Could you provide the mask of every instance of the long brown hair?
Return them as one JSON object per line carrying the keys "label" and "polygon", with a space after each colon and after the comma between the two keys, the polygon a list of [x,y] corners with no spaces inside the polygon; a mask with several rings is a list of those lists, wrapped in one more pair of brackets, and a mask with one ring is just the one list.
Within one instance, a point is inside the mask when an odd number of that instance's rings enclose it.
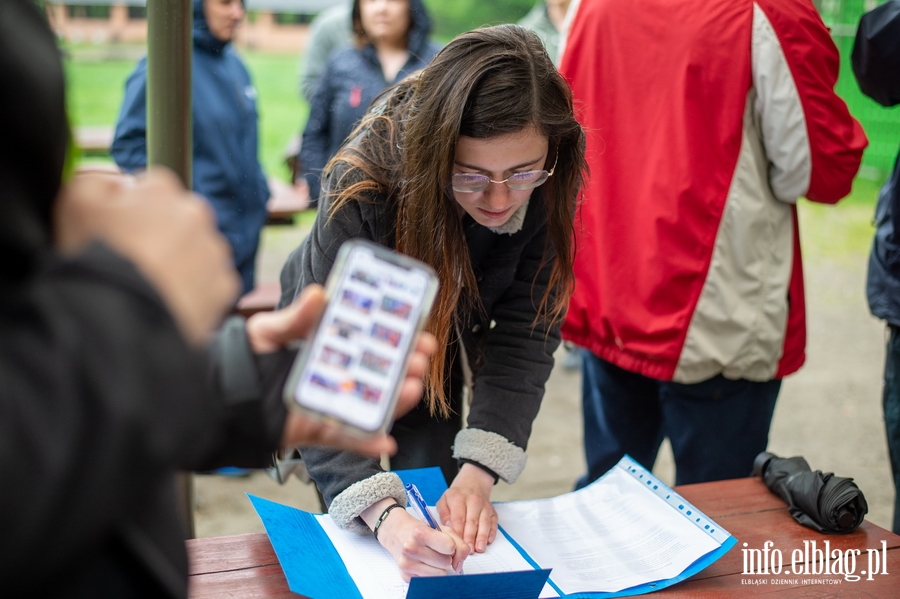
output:
{"label": "long brown hair", "polygon": [[[574,117],[571,90],[547,55],[537,35],[515,25],[499,25],[463,33],[441,50],[423,71],[386,91],[368,112],[347,142],[325,169],[341,173],[332,184],[334,190],[331,216],[347,201],[369,201],[373,194],[387,196],[390,209],[396,212],[395,249],[427,263],[437,271],[441,284],[427,327],[437,338],[441,348],[452,344],[458,307],[482,308],[458,207],[449,185],[455,158],[457,140],[461,135],[481,139],[518,132],[532,126],[549,139],[548,161],[557,158],[555,174],[531,195],[544,203],[548,216],[549,248],[545,248],[546,260],[553,260],[549,285],[536,304],[536,321],[556,322],[563,318],[573,286],[573,221],[577,194],[586,168],[584,132]],[[437,352],[426,375],[426,396],[431,413],[446,416],[451,412],[445,386],[447,352]]]}

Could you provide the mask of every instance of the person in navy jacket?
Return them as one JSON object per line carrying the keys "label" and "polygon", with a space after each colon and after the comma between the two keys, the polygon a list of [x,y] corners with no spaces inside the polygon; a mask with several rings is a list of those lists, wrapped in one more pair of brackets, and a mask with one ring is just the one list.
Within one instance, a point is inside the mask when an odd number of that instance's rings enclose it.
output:
{"label": "person in navy jacket", "polygon": [[320,191],[320,176],[327,163],[340,147],[376,97],[385,89],[428,64],[440,47],[429,39],[431,23],[422,0],[355,0],[351,10],[355,45],[333,53],[319,82],[310,105],[310,113],[303,133],[300,157],[313,206],[317,201]]}
{"label": "person in navy jacket", "polygon": [[[886,436],[895,492],[892,531],[900,534],[900,241],[897,236],[900,229],[900,154],[899,152],[892,173],[881,189],[877,201],[875,213],[875,233],[869,259],[866,288],[869,306],[873,315],[886,321],[889,332],[887,343],[882,396]],[[854,74],[862,92],[883,106],[900,106],[900,44],[895,43],[900,37],[900,0],[891,0],[864,14],[859,23],[851,59]]]}
{"label": "person in navy jacket", "polygon": [[[254,287],[255,261],[261,229],[267,219],[266,202],[270,194],[262,168],[258,160],[258,117],[256,105],[256,92],[246,68],[231,46],[234,33],[245,14],[242,0],[194,0],[193,61],[193,190],[207,199],[214,208],[220,229],[232,246],[235,266],[241,277],[245,293]],[[145,56],[138,64],[126,83],[125,94],[110,152],[118,166],[129,173],[141,170],[147,166],[146,116],[147,64]]]}

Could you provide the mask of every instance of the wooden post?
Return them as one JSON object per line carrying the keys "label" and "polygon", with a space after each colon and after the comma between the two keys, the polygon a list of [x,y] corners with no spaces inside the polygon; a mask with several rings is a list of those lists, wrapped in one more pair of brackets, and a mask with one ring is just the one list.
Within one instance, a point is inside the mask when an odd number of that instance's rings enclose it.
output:
{"label": "wooden post", "polygon": [[192,188],[192,116],[191,112],[192,90],[191,86],[193,7],[191,0],[153,0],[147,4],[148,31],[147,94],[147,140],[149,165],[164,165],[176,172],[186,187]]}
{"label": "wooden post", "polygon": [[[193,6],[192,0],[153,0],[147,3],[148,38],[147,79],[147,132],[148,166],[162,165],[172,169],[180,178],[185,187],[192,188],[192,50]],[[176,481],[177,500],[184,518],[186,538],[195,537],[193,515],[193,487],[191,473],[180,473]]]}

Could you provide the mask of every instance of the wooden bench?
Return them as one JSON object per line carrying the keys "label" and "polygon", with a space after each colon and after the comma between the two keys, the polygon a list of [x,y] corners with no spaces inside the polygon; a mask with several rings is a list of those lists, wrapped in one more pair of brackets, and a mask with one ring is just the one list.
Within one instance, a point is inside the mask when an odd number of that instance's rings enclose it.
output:
{"label": "wooden bench", "polygon": [[307,209],[309,205],[309,191],[303,183],[295,187],[278,179],[270,178],[268,182],[271,195],[267,203],[268,218],[266,225],[277,225],[292,224],[295,215]]}
{"label": "wooden bench", "polygon": [[[298,191],[295,187],[276,179],[270,179],[269,184],[271,195],[266,204],[267,214],[266,225],[291,225],[295,216],[299,213],[307,209],[309,201],[308,193],[304,194],[302,188]],[[132,177],[124,173],[112,162],[90,162],[79,165],[76,169],[77,174],[87,174],[120,175],[129,179]]]}
{"label": "wooden bench", "polygon": [[240,298],[235,308],[234,312],[241,315],[246,318],[258,312],[274,310],[278,303],[281,293],[280,283],[277,281],[267,281],[269,282],[258,283],[254,289]]}
{"label": "wooden bench", "polygon": [[114,128],[107,126],[82,126],[75,128],[73,133],[75,145],[85,154],[108,154],[114,135]]}

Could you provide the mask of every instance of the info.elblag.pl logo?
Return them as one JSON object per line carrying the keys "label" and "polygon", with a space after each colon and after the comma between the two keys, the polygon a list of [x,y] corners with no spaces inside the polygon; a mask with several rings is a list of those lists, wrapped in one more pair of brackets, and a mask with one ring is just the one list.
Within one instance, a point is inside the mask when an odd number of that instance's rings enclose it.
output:
{"label": "info.elblag.pl logo", "polygon": [[[865,549],[865,557],[862,549],[832,549],[827,539],[821,548],[815,540],[810,541],[804,540],[802,549],[798,547],[791,552],[789,562],[780,549],[776,548],[772,541],[766,541],[761,549],[748,548],[748,543],[743,543],[743,575],[752,576],[761,576],[782,575],[780,579],[742,580],[744,584],[814,584],[839,584],[843,581],[854,582],[862,580],[875,580],[876,576],[888,575],[887,564],[886,541],[882,540],[880,548]],[[802,577],[843,575],[843,579],[782,578],[786,576]]]}

